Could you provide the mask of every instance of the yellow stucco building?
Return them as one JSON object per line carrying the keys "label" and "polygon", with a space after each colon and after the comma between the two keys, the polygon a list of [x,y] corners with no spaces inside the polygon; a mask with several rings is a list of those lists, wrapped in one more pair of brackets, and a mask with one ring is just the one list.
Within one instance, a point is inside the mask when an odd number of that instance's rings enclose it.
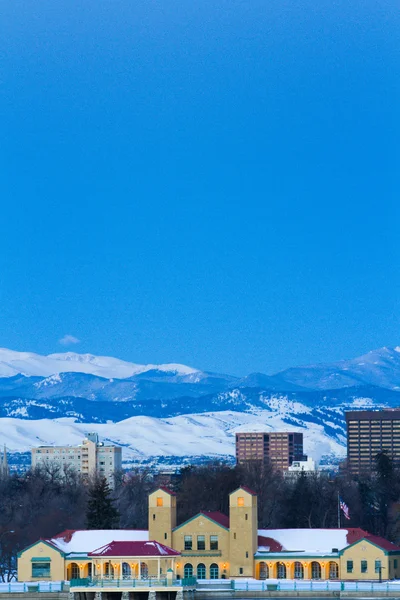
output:
{"label": "yellow stucco building", "polygon": [[229,516],[215,511],[204,511],[177,525],[176,495],[166,488],[159,488],[149,495],[149,513],[148,530],[66,531],[48,540],[41,540],[21,552],[18,559],[18,581],[100,579],[124,579],[141,580],[150,578],[160,580],[166,576],[184,580],[252,577],[258,579],[274,579],[367,580],[392,579],[400,577],[400,548],[384,539],[357,528],[327,529],[258,529],[257,495],[247,488],[241,487],[230,494]]}

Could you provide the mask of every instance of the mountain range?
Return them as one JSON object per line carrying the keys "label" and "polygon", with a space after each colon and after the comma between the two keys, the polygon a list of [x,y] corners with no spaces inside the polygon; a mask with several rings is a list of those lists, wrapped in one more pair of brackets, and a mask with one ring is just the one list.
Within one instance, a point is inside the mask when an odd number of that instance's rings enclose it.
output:
{"label": "mountain range", "polygon": [[274,375],[255,373],[242,377],[206,372],[180,364],[140,365],[114,358],[69,352],[44,356],[32,353],[0,349],[0,432],[3,440],[12,451],[27,451],[32,445],[78,443],[87,430],[96,430],[107,441],[121,444],[124,448],[124,459],[141,461],[160,456],[191,457],[202,455],[215,456],[232,456],[234,452],[234,432],[247,427],[269,430],[287,428],[304,432],[305,450],[315,457],[344,454],[345,436],[344,411],[356,407],[400,407],[400,347],[378,349],[356,359],[287,369]]}

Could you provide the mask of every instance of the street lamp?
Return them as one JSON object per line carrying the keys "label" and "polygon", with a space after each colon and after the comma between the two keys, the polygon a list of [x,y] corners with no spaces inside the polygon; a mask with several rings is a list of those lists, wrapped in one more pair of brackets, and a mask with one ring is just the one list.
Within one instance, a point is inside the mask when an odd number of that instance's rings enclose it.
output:
{"label": "street lamp", "polygon": [[6,536],[8,534],[13,534],[16,532],[13,530],[8,530],[10,531],[5,531],[0,534],[0,545],[2,541],[5,535]]}
{"label": "street lamp", "polygon": [[382,567],[381,561],[378,557],[376,560],[376,563],[378,563],[376,570],[378,571],[379,577],[379,583],[382,583],[382,569],[386,568],[384,567]]}

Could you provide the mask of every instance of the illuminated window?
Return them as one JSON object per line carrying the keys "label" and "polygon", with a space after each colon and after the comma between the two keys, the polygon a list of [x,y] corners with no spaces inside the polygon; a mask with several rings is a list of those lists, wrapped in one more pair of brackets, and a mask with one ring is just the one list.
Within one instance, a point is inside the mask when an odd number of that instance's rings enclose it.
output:
{"label": "illuminated window", "polygon": [[238,499],[237,503],[238,507],[244,507],[244,497],[238,497]]}
{"label": "illuminated window", "polygon": [[161,497],[157,497],[156,503],[157,507],[162,507],[163,505],[163,498]]}

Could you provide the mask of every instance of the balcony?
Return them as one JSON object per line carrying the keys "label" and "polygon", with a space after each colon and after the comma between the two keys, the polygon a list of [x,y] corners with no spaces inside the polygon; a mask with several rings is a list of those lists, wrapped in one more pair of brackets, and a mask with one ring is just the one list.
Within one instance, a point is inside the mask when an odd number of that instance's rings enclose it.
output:
{"label": "balcony", "polygon": [[159,579],[155,578],[141,579],[119,579],[94,577],[92,578],[87,578],[73,579],[69,582],[71,588],[87,588],[128,589],[135,589],[139,588],[140,591],[148,590],[154,588],[169,588],[196,587],[196,578],[177,579],[167,578],[163,578]]}

